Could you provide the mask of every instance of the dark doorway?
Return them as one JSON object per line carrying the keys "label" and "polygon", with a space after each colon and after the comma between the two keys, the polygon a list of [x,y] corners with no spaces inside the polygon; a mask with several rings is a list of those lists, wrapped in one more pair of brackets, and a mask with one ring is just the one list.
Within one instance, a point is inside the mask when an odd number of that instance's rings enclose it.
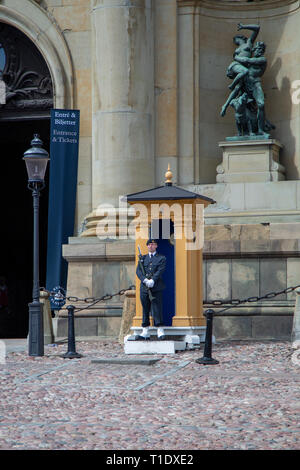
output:
{"label": "dark doorway", "polygon": [[[0,238],[0,338],[19,338],[26,337],[28,332],[28,303],[32,300],[33,268],[33,220],[32,193],[27,187],[27,173],[22,159],[24,151],[30,148],[30,143],[35,133],[39,134],[44,144],[44,148],[49,152],[50,118],[50,110],[53,106],[53,94],[51,77],[45,60],[35,45],[25,34],[9,24],[0,22],[0,83],[1,87],[0,106],[0,198],[1,203]],[[47,238],[48,188],[48,174],[45,188],[42,192],[40,200],[40,286],[45,285]]]}
{"label": "dark doorway", "polygon": [[[5,278],[8,291],[8,308],[0,308],[0,338],[25,338],[28,333],[28,304],[32,299],[32,284],[33,272],[32,268],[33,246],[33,220],[32,193],[27,187],[27,175],[24,161],[22,159],[24,151],[30,148],[30,143],[33,137],[34,133],[38,133],[43,142],[45,149],[49,152],[50,119],[41,119],[35,120],[0,122],[0,136],[1,152],[0,183],[1,218],[0,227],[0,276]],[[41,192],[40,205],[40,285],[45,286],[46,268],[47,234],[48,200],[48,169],[46,177],[46,188]]]}

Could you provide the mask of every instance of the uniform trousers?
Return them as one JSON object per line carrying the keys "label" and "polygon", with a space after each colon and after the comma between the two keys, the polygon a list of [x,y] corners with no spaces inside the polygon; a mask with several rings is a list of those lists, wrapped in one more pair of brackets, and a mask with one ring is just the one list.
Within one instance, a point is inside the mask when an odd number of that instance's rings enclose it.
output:
{"label": "uniform trousers", "polygon": [[149,295],[146,289],[140,289],[140,297],[142,305],[143,311],[143,318],[142,327],[146,327],[150,326],[150,320],[149,316],[151,310],[151,315],[152,315],[155,327],[163,326],[163,313],[162,309],[163,291],[161,290],[152,292],[154,298],[151,303]]}

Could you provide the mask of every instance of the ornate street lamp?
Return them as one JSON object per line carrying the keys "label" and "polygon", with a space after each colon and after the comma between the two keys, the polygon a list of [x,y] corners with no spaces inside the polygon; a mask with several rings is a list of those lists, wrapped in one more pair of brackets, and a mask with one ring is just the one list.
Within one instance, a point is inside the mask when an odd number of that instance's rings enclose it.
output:
{"label": "ornate street lamp", "polygon": [[44,179],[49,158],[48,152],[42,148],[43,143],[40,139],[38,134],[34,134],[34,138],[31,142],[31,148],[24,153],[23,159],[25,160],[28,176],[28,188],[32,191],[33,201],[33,213],[34,217],[33,234],[33,301],[29,305],[29,356],[44,356],[44,340],[43,321],[42,308],[40,302],[39,271],[39,203],[40,191],[45,187],[45,183]]}

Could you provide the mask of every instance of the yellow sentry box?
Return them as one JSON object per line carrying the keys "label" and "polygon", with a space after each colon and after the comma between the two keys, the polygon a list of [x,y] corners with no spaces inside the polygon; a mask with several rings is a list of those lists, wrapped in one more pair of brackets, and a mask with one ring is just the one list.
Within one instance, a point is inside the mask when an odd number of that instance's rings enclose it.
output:
{"label": "yellow sentry box", "polygon": [[[205,319],[203,315],[202,255],[204,240],[204,208],[216,202],[207,197],[177,187],[172,184],[172,172],[167,168],[165,185],[148,190],[128,195],[127,202],[136,208],[135,231],[135,258],[137,266],[139,256],[138,245],[144,255],[148,252],[146,243],[149,237],[158,238],[153,236],[153,222],[158,219],[171,220],[174,225],[174,237],[171,241],[174,245],[174,265],[175,269],[174,278],[175,282],[174,291],[174,302],[175,310],[172,319],[172,327],[205,326]],[[132,326],[140,326],[142,322],[142,307],[139,295],[140,281],[136,276],[136,315],[133,320]],[[170,294],[166,289],[163,294],[171,301]]]}

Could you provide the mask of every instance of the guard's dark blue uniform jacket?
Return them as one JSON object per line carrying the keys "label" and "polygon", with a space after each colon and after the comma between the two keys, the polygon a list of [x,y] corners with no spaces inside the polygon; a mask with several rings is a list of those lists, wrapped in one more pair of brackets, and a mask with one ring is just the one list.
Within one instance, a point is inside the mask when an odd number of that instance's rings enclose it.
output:
{"label": "guard's dark blue uniform jacket", "polygon": [[[156,252],[155,256],[144,255],[142,259],[144,266],[146,275],[144,277],[138,264],[136,274],[141,281],[140,292],[140,297],[143,309],[143,317],[142,326],[146,327],[150,325],[149,313],[151,312],[154,322],[154,326],[158,327],[163,325],[163,297],[162,292],[165,287],[165,285],[162,279],[162,275],[166,266],[166,257]],[[146,286],[143,282],[145,278],[153,279],[154,283],[153,287],[151,288],[154,298],[150,303],[148,290]]]}
{"label": "guard's dark blue uniform jacket", "polygon": [[156,252],[156,254],[150,258],[149,255],[143,255],[142,258],[146,274],[146,277],[144,277],[138,264],[137,268],[136,273],[138,277],[141,281],[141,287],[147,291],[147,288],[143,282],[145,278],[153,279],[154,283],[152,290],[152,292],[162,290],[166,287],[162,279],[162,275],[165,269],[166,265],[166,257]]}

